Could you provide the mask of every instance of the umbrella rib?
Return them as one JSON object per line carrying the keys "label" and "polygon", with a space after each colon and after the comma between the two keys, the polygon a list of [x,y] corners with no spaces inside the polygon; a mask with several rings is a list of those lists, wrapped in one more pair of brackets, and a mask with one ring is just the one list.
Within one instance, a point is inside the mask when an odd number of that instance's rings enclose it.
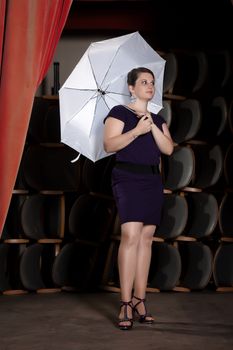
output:
{"label": "umbrella rib", "polygon": [[85,91],[93,91],[93,92],[97,90],[95,89],[85,89],[81,88],[83,89],[79,88],[81,89],[77,88],[66,87],[66,89],[72,90]]}
{"label": "umbrella rib", "polygon": [[114,57],[112,59],[111,63],[110,63],[108,68],[102,81],[101,85],[102,85],[106,77],[112,66],[116,56],[117,56],[118,53],[120,49],[120,46],[119,46],[115,53]]}
{"label": "umbrella rib", "polygon": [[[113,98],[112,96],[108,96],[108,98],[112,100],[113,101],[115,101],[113,102],[119,104],[119,101],[118,100]],[[106,101],[105,100],[104,98],[104,100],[106,104],[107,105]],[[109,108],[109,107],[108,106],[108,108]]]}
{"label": "umbrella rib", "polygon": [[106,102],[105,97],[104,99],[103,95],[100,95],[100,96],[103,100],[104,103],[109,110],[110,110],[110,108]]}
{"label": "umbrella rib", "polygon": [[120,49],[120,47],[116,50],[115,54],[112,59],[111,63],[110,63],[106,72],[103,78],[101,83],[99,85],[96,79],[92,65],[91,63],[91,67],[94,79],[95,79],[96,84],[99,90],[100,88],[101,90],[101,87],[103,84],[107,75],[111,68],[115,59],[115,58],[117,55]]}
{"label": "umbrella rib", "polygon": [[119,95],[123,96],[130,97],[130,96],[131,95],[122,93],[110,91],[105,91],[105,94],[109,94],[110,93],[115,95]]}
{"label": "umbrella rib", "polygon": [[[107,108],[110,110],[110,108],[106,102],[104,97],[102,96],[104,95],[100,95],[97,97],[98,101],[97,102],[98,104],[99,99],[102,98]],[[126,106],[128,105],[124,105],[125,108],[132,112],[136,115],[138,114],[130,108]],[[115,102],[119,102],[118,101],[109,96],[107,96]],[[127,94],[126,96],[128,96]],[[97,105],[96,103],[96,107]]]}
{"label": "umbrella rib", "polygon": [[[98,94],[93,94],[95,95],[91,96],[89,100],[85,103],[84,104],[79,111],[79,112],[83,110],[83,109],[90,100],[94,99],[98,99],[99,94],[98,96]],[[76,114],[76,113],[70,118],[69,122],[70,122],[75,118]],[[89,90],[92,91],[96,92],[96,90]]]}
{"label": "umbrella rib", "polygon": [[[95,108],[94,115],[96,114],[96,110],[99,100],[102,98],[105,104],[109,111],[110,109],[105,100],[102,94],[100,94],[96,96],[97,101],[96,102]],[[93,124],[93,122],[91,127],[90,134],[92,132]]]}
{"label": "umbrella rib", "polygon": [[97,88],[96,90],[100,89],[100,86],[97,81],[93,67],[91,61],[89,54],[89,53],[88,51],[88,56],[91,69],[93,76],[94,79],[96,84]]}

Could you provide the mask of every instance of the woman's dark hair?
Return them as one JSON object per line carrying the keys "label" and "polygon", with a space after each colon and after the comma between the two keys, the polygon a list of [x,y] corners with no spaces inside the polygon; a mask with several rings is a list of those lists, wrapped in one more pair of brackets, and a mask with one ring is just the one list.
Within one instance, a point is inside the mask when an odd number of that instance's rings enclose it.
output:
{"label": "woman's dark hair", "polygon": [[127,76],[127,84],[133,86],[135,85],[136,81],[137,80],[140,73],[150,73],[153,77],[153,79],[155,79],[154,74],[151,70],[145,67],[137,67],[139,68],[135,68],[130,71]]}

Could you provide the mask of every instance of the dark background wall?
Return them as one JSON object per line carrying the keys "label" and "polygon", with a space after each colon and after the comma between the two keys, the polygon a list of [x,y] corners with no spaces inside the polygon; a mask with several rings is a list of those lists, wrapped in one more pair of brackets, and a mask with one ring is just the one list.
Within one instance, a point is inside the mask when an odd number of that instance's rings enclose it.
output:
{"label": "dark background wall", "polygon": [[[194,1],[150,0],[128,0],[123,1],[117,0],[74,0],[61,38],[59,42],[54,57],[54,61],[60,62],[60,84],[62,85],[77,63],[91,42],[102,40],[136,31],[138,31],[155,50],[162,51],[171,51],[175,49],[214,51],[216,50],[229,49],[232,53],[233,13],[233,6],[230,0],[208,0],[204,1],[198,0]],[[53,81],[53,66],[51,65],[41,90],[38,94],[50,94]]]}
{"label": "dark background wall", "polygon": [[157,47],[166,48],[178,47],[187,48],[223,48],[227,47],[232,48],[233,18],[233,8],[231,0],[207,0],[203,1],[199,0],[193,1],[173,0],[157,0],[119,1],[115,0],[101,1],[78,0],[73,2],[68,20],[65,28],[64,33],[69,33],[79,31],[87,32],[94,31],[132,31],[137,30],[141,31],[143,35],[148,36]]}

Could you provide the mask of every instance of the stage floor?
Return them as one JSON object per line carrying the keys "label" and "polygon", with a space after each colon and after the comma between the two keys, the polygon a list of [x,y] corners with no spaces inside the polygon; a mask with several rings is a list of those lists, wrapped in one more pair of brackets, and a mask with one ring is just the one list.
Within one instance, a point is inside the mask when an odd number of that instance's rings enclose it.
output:
{"label": "stage floor", "polygon": [[106,350],[125,349],[140,350],[144,349],[151,350],[183,349],[187,350],[194,349],[228,350],[233,349],[233,293],[221,293],[209,291],[184,293],[170,292],[147,293],[148,308],[155,318],[155,323],[149,326],[135,323],[131,331],[121,331],[116,327],[116,323],[119,306],[119,294],[108,292],[82,293],[73,293],[63,292],[48,294],[40,294],[32,293],[24,295],[0,295],[0,350]]}

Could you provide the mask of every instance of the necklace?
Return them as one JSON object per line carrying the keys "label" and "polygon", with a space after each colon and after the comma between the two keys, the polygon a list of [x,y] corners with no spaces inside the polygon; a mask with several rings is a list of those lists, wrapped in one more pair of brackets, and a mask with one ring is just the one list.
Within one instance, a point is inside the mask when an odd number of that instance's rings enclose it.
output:
{"label": "necklace", "polygon": [[148,111],[139,111],[125,105],[123,106],[137,115],[137,116],[142,117],[146,115],[150,115],[152,114]]}

